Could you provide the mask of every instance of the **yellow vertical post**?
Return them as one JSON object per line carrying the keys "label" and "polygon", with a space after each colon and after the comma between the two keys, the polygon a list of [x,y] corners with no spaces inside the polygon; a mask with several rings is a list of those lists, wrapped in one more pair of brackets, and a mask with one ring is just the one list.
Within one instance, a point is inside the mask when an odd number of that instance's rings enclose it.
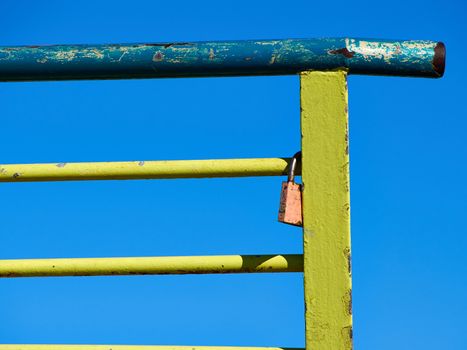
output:
{"label": "yellow vertical post", "polygon": [[306,350],[352,350],[351,260],[350,255],[350,211],[349,178],[347,86],[345,71],[317,72],[303,72],[300,77],[302,152],[303,207],[304,279],[305,301]]}

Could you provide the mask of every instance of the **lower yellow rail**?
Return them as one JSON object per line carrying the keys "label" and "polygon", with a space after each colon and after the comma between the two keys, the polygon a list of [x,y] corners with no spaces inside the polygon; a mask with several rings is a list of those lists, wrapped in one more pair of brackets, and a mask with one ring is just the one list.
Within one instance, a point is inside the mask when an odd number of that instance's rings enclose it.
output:
{"label": "lower yellow rail", "polygon": [[[31,164],[14,164],[0,165],[0,182],[60,181],[81,180],[114,180],[137,179],[158,179],[191,178],[236,177],[263,176],[277,176],[286,175],[291,158],[252,158],[248,159],[187,160],[165,161],[147,161],[68,163]],[[296,173],[299,174],[300,168]]]}
{"label": "lower yellow rail", "polygon": [[72,345],[50,344],[0,344],[0,350],[303,350],[303,348],[291,348],[269,347],[245,347],[223,346],[163,346],[141,345]]}
{"label": "lower yellow rail", "polygon": [[115,258],[82,258],[46,259],[0,260],[0,277],[42,277],[75,276],[99,276],[122,275],[138,275],[187,274],[245,273],[290,272],[303,272],[303,256],[298,254],[292,255],[239,255],[217,256],[183,256],[161,257],[137,257]]}

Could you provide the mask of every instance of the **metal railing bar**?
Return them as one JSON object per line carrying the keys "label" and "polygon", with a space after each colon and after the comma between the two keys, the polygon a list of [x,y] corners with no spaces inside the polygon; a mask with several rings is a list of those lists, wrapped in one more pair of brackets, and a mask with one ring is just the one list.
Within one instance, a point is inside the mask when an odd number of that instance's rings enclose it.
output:
{"label": "metal railing bar", "polygon": [[320,38],[315,39],[259,40],[233,41],[149,43],[135,44],[26,46],[0,47],[0,81],[33,81],[56,80],[147,78],[174,77],[238,76],[257,75],[279,75],[296,74],[308,70],[326,70],[345,69],[352,74],[434,77],[443,76],[445,61],[445,45],[439,42],[429,41],[404,41],[372,40],[352,38]]}
{"label": "metal railing bar", "polygon": [[[291,158],[250,158],[247,159],[186,160],[160,161],[99,162],[67,163],[32,164],[10,164],[0,165],[0,182],[27,182],[50,181],[97,180],[161,179],[196,178],[275,176],[286,175]],[[297,173],[300,174],[300,168]]]}
{"label": "metal railing bar", "polygon": [[58,344],[0,344],[0,350],[305,350],[302,348],[272,347],[255,347],[223,346],[176,346],[166,345],[162,346],[144,345],[80,345]]}
{"label": "metal railing bar", "polygon": [[27,277],[89,276],[138,275],[192,274],[254,273],[303,272],[303,256],[299,254],[286,254],[284,255],[236,255],[214,256],[183,256],[149,257],[101,258],[76,258],[54,259],[22,259],[0,260],[0,278]]}

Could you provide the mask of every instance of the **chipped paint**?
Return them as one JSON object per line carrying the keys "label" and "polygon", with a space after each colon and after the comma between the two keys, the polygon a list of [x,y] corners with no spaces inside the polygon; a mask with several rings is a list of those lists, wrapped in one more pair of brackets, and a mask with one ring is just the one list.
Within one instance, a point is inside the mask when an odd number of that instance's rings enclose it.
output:
{"label": "chipped paint", "polygon": [[222,76],[267,75],[281,75],[296,74],[308,70],[328,70],[345,69],[352,74],[440,77],[444,69],[444,45],[430,41],[385,41],[344,38],[323,38],[321,39],[297,39],[253,41],[199,42],[93,45],[63,45],[41,46],[0,47],[0,81],[68,80],[83,79],[111,79],[134,78]]}
{"label": "chipped paint", "polygon": [[153,59],[154,62],[159,62],[163,61],[163,56],[162,52],[158,51],[154,54]]}
{"label": "chipped paint", "polygon": [[353,58],[355,54],[355,52],[354,51],[350,51],[346,48],[340,48],[342,49],[330,50],[329,53],[332,54],[338,54],[342,55],[347,58]]}

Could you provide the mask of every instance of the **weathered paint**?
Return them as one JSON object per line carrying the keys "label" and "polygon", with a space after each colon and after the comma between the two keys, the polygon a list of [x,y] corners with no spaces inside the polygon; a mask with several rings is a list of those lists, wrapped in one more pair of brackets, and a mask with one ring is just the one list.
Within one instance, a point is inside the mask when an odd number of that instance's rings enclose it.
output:
{"label": "weathered paint", "polygon": [[229,41],[222,42],[164,43],[97,45],[65,45],[0,47],[0,81],[18,81],[145,78],[170,77],[242,76],[249,75],[278,75],[295,74],[308,70],[332,70],[344,68],[351,74],[439,77],[443,75],[445,60],[445,49],[442,43],[430,41],[389,41],[343,38],[308,39]]}
{"label": "weathered paint", "polygon": [[302,226],[302,207],[301,194],[302,188],[301,184],[295,183],[295,179],[297,164],[301,158],[301,152],[297,152],[293,157],[289,169],[287,181],[282,182],[279,206],[278,221],[280,222],[297,226]]}
{"label": "weathered paint", "polygon": [[[0,182],[62,181],[79,180],[114,180],[137,179],[159,179],[192,178],[237,177],[260,176],[279,176],[287,174],[290,158],[251,158],[249,159],[188,160],[162,161],[101,162],[79,163],[20,164],[0,165]],[[297,168],[297,175],[301,169]]]}
{"label": "weathered paint", "polygon": [[305,72],[301,74],[301,117],[302,151],[303,211],[304,272],[306,337],[306,350],[350,350],[352,346],[351,266],[350,261],[350,211],[347,99],[346,71],[334,72]]}
{"label": "weathered paint", "polygon": [[0,350],[305,350],[301,348],[271,347],[258,347],[214,346],[175,346],[167,345],[163,346],[143,345],[79,345],[57,344],[0,344]]}
{"label": "weathered paint", "polygon": [[290,254],[288,255],[241,255],[219,256],[187,256],[153,257],[105,258],[83,258],[49,259],[0,260],[0,278],[23,277],[79,276],[143,275],[189,274],[251,273],[292,272],[303,272],[303,256],[298,254]]}

